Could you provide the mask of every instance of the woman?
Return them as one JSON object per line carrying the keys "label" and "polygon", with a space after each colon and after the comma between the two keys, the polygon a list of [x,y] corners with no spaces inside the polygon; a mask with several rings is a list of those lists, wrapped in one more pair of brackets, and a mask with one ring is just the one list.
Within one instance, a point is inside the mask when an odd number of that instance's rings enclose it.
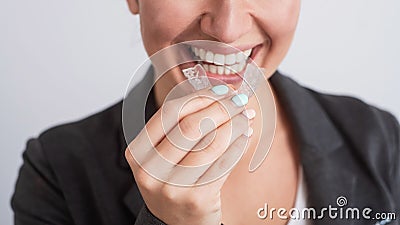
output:
{"label": "woman", "polygon": [[[199,186],[181,187],[159,181],[145,171],[134,158],[135,151],[146,150],[149,146],[143,140],[145,133],[139,124],[129,133],[135,137],[127,149],[121,123],[122,103],[81,121],[51,129],[28,143],[12,202],[16,224],[208,224],[287,224],[289,220],[268,209],[275,208],[312,207],[322,216],[314,219],[294,221],[306,224],[365,224],[384,223],[399,224],[395,219],[378,218],[375,212],[398,213],[400,206],[400,170],[398,162],[400,158],[399,124],[392,115],[353,98],[321,94],[302,87],[276,71],[286,54],[293,39],[300,8],[300,0],[213,1],[127,0],[131,13],[140,15],[142,37],[148,56],[174,44],[192,40],[211,40],[229,44],[244,52],[250,52],[250,57],[261,67],[265,68],[264,74],[271,84],[275,97],[277,117],[275,135],[268,157],[255,172],[249,173],[247,168],[256,149],[256,141],[264,126],[254,97],[228,108],[234,112],[230,118],[220,109],[216,100],[195,100],[184,109],[179,122],[169,118],[161,121],[165,98],[175,85],[185,79],[171,72],[158,81],[151,93],[148,105],[146,129],[157,151],[174,163],[189,165],[200,162],[206,162],[220,154],[234,154],[231,148],[246,136],[238,135],[230,146],[212,149],[203,155],[192,152],[178,153],[162,131],[161,123],[168,123],[171,131],[178,126],[187,127],[182,131],[188,135],[198,135],[193,125],[199,122],[199,118],[210,117],[219,123],[221,132],[225,124],[235,120],[241,125],[234,129],[250,137],[247,150],[233,169],[216,181]],[[370,218],[351,219],[324,214],[322,209],[329,206],[344,207],[371,208]],[[151,76],[147,76],[133,91],[135,96],[142,96]],[[188,99],[181,98],[168,104],[169,109],[176,109]],[[203,95],[215,96],[219,90],[200,90]],[[159,162],[151,157],[146,160],[148,166],[157,166]],[[221,98],[229,100],[234,97],[224,91]],[[253,132],[245,125],[242,121],[250,120]],[[223,142],[225,137],[217,135],[214,142]],[[164,172],[178,176],[169,168],[165,168]],[[132,112],[131,117],[140,117],[140,113]],[[339,199],[349,200],[344,205]],[[209,67],[208,75],[213,74]]]}

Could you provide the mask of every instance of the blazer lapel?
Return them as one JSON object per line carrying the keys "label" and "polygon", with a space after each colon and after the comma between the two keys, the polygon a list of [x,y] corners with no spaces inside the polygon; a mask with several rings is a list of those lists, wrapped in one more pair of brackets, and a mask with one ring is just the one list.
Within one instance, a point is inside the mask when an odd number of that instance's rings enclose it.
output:
{"label": "blazer lapel", "polygon": [[[385,196],[384,192],[370,187],[376,185],[369,177],[363,176],[365,168],[360,167],[360,165],[354,161],[354,156],[350,148],[344,141],[345,140],[339,132],[321,105],[312,93],[312,91],[301,86],[291,79],[276,72],[270,79],[270,81],[291,121],[300,147],[300,155],[304,173],[304,177],[307,188],[307,207],[315,208],[320,213],[319,209],[330,206],[340,208],[337,201],[346,199],[347,203],[343,208],[350,207],[357,207],[361,210],[366,207],[383,211],[390,212],[390,199],[375,197],[372,203],[368,195]],[[331,219],[326,214],[323,219],[314,220],[314,224],[373,224],[377,221],[371,220],[367,221],[363,220],[339,219]]]}
{"label": "blazer lapel", "polygon": [[[123,102],[123,107],[122,128],[120,134],[121,147],[120,164],[123,168],[130,169],[128,162],[126,161],[124,152],[127,147],[127,143],[129,143],[137,136],[151,116],[157,111],[154,94],[152,89],[154,77],[153,76],[153,70],[151,66],[142,80],[128,93]],[[125,194],[123,198],[123,201],[126,206],[136,218],[140,210],[144,204],[144,201],[134,180],[133,181],[131,187]]]}

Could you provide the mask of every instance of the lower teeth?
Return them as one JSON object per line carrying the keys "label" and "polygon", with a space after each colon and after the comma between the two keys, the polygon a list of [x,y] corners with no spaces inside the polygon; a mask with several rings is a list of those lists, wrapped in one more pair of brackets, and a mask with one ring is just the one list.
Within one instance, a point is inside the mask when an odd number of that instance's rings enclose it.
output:
{"label": "lower teeth", "polygon": [[244,69],[246,64],[244,63],[242,64],[236,64],[229,66],[219,66],[212,64],[200,64],[204,67],[205,71],[215,74],[224,75],[232,75],[240,72]]}

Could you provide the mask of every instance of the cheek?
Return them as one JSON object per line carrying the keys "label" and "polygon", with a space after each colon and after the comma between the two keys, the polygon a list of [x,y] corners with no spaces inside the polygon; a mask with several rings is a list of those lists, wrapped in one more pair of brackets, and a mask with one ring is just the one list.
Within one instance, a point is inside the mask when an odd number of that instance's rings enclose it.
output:
{"label": "cheek", "polygon": [[266,4],[268,4],[264,9],[262,14],[261,25],[271,39],[280,38],[287,38],[293,36],[296,28],[300,9],[300,0],[273,0]]}
{"label": "cheek", "polygon": [[300,7],[300,0],[271,0],[263,3],[263,8],[259,11],[258,18],[258,23],[268,37],[269,41],[269,46],[267,47],[267,51],[262,52],[260,56],[260,64],[267,69],[267,75],[268,77],[273,74],[285,57],[290,46],[294,35],[297,24]]}
{"label": "cheek", "polygon": [[147,51],[150,55],[153,54],[159,50],[173,44],[177,36],[184,31],[189,24],[194,20],[195,13],[189,4],[180,4],[179,6],[171,0],[146,0],[141,2],[140,15],[141,31],[144,44]]}

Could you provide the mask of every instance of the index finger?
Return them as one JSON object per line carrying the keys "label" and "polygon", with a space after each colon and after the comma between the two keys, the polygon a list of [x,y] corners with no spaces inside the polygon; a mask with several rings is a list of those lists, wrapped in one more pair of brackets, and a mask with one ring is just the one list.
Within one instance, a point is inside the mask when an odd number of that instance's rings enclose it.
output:
{"label": "index finger", "polygon": [[131,151],[135,150],[135,146],[140,146],[141,150],[149,150],[160,143],[167,133],[171,131],[181,119],[191,114],[201,110],[222,99],[231,95],[232,91],[225,85],[227,91],[222,93],[221,92],[216,94],[212,89],[204,89],[183,97],[168,101],[157,111],[134,140],[129,145]]}

